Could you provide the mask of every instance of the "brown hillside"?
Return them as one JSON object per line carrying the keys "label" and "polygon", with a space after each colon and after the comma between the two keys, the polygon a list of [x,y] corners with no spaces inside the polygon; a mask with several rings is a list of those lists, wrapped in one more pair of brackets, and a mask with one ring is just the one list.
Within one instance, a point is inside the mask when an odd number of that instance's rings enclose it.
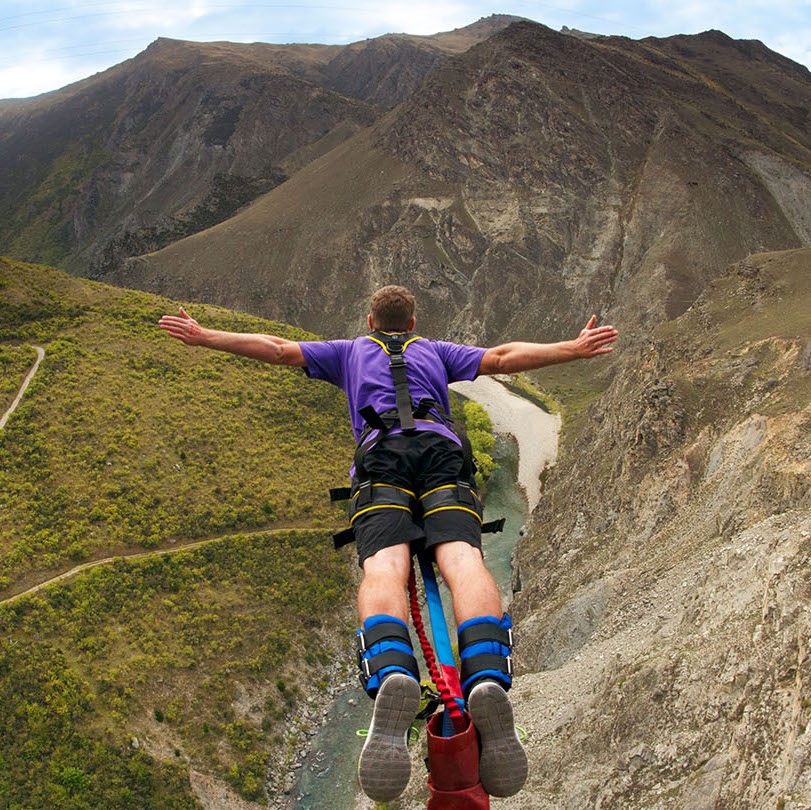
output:
{"label": "brown hillside", "polygon": [[348,46],[195,43],[160,38],[136,58],[58,91],[31,99],[0,102],[0,239],[5,253],[20,259],[54,264],[80,274],[102,277],[130,255],[151,251],[226,219],[251,200],[282,182],[288,174],[375,121],[379,108],[389,108],[409,95],[440,62],[508,24],[512,18],[492,17],[456,31],[432,37],[388,36]]}
{"label": "brown hillside", "polygon": [[329,153],[230,221],[159,252],[132,261],[113,281],[179,296],[212,300],[338,335],[357,325],[369,292],[380,283],[402,282],[419,291],[421,328],[427,332],[493,342],[503,337],[554,337],[571,332],[592,310],[635,329],[681,313],[727,264],[754,252],[811,245],[811,134],[792,123],[793,108],[811,104],[811,84],[804,71],[770,52],[714,34],[637,43],[623,38],[576,39],[531,23],[518,23],[442,65],[417,93],[365,132]]}
{"label": "brown hillside", "polygon": [[[800,810],[811,805],[809,612],[811,527],[811,249],[755,255],[729,268],[684,315],[651,332],[647,345],[618,358],[612,385],[589,411],[558,466],[548,475],[544,497],[517,552],[522,589],[513,604],[524,674],[516,687],[518,717],[532,729],[528,745],[532,769],[521,803],[511,799],[504,807],[567,810],[588,807],[640,810],[657,807]],[[555,386],[559,371],[548,369],[542,383]]]}

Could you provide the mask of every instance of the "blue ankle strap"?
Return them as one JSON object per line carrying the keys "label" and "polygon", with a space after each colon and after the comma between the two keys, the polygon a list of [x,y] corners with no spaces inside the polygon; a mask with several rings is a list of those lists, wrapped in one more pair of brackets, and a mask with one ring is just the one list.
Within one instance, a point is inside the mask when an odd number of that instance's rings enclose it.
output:
{"label": "blue ankle strap", "polygon": [[359,677],[362,685],[370,697],[374,698],[384,678],[394,672],[402,672],[409,675],[419,682],[419,671],[412,647],[407,625],[401,619],[385,614],[379,614],[365,619],[362,628],[357,631]]}
{"label": "blue ankle strap", "polygon": [[513,670],[511,657],[512,637],[512,623],[509,614],[505,613],[500,620],[494,616],[475,617],[464,622],[458,628],[460,658],[462,663],[462,689],[466,696],[475,682],[483,678],[497,681],[507,690],[511,687]]}

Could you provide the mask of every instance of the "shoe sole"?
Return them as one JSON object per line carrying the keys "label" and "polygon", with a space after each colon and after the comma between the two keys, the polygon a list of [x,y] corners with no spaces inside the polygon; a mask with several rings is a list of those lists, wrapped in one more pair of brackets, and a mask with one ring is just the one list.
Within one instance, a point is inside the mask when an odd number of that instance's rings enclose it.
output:
{"label": "shoe sole", "polygon": [[520,791],[526,781],[528,770],[528,760],[515,728],[512,706],[505,690],[494,682],[484,682],[473,687],[468,700],[468,710],[481,739],[480,776],[482,785],[486,792],[495,797],[509,797]]}
{"label": "shoe sole", "polygon": [[394,673],[386,677],[377,694],[370,728],[359,759],[358,774],[361,788],[368,797],[379,802],[389,801],[399,796],[408,784],[411,771],[411,762],[407,747],[408,735],[412,723],[419,709],[421,692],[419,684],[411,677],[402,673]]}

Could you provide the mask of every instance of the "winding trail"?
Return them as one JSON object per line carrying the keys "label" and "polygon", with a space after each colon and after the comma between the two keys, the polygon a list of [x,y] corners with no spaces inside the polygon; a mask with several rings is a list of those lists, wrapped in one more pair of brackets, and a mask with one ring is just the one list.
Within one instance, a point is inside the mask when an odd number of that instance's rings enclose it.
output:
{"label": "winding trail", "polygon": [[36,351],[37,355],[37,359],[32,366],[25,377],[17,394],[10,406],[0,418],[0,429],[3,429],[8,419],[18,406],[28,386],[38,369],[41,362],[45,355],[45,351],[42,347],[31,344]]}
{"label": "winding trail", "polygon": [[[9,604],[21,598],[35,593],[51,585],[69,580],[82,572],[101,565],[109,564],[122,559],[133,560],[142,559],[162,554],[171,554],[194,549],[206,544],[230,537],[247,537],[263,534],[273,535],[295,531],[319,533],[329,533],[337,531],[343,528],[290,527],[271,529],[260,529],[249,532],[229,533],[201,540],[179,544],[171,548],[164,548],[141,552],[124,553],[83,563],[0,601],[0,606]],[[26,375],[14,400],[0,419],[0,429],[4,428],[8,419],[19,405],[26,390],[46,353],[42,347],[30,344],[36,350],[37,359]]]}
{"label": "winding trail", "polygon": [[258,535],[275,535],[293,532],[302,532],[318,534],[329,534],[338,531],[344,527],[284,527],[272,529],[260,529],[248,532],[238,533],[229,533],[197,541],[177,545],[176,547],[156,549],[144,552],[123,553],[100,559],[86,562],[0,601],[0,606],[9,604],[25,596],[33,594],[53,584],[66,581],[85,571],[101,565],[111,564],[119,560],[136,560],[164,554],[172,554],[195,549],[201,546],[228,538],[246,538]]}
{"label": "winding trail", "polygon": [[[548,414],[530,402],[510,392],[496,380],[490,377],[481,377],[474,381],[455,383],[451,387],[461,394],[482,404],[491,416],[494,432],[511,434],[515,437],[519,450],[518,481],[526,495],[530,513],[540,500],[540,476],[544,469],[555,463],[560,419],[559,415]],[[180,544],[171,548],[164,548],[141,552],[124,553],[83,563],[0,601],[0,606],[9,604],[20,598],[33,594],[53,584],[66,581],[85,571],[123,559],[136,560],[163,554],[171,554],[193,549],[229,537],[247,537],[263,534],[275,535],[292,531],[321,532],[334,532],[336,528],[296,527],[261,529],[244,533],[227,533],[216,537]],[[18,405],[45,354],[41,347],[35,346],[38,358],[26,376],[15,399],[0,421],[1,429]]]}

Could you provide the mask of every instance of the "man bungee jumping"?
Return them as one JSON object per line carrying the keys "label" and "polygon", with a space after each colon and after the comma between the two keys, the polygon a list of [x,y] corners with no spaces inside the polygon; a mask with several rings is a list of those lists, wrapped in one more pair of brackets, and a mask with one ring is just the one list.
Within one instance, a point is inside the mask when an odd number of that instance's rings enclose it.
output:
{"label": "man bungee jumping", "polygon": [[334,497],[350,497],[350,529],[336,536],[336,545],[355,540],[363,575],[357,598],[360,623],[357,639],[361,683],[375,702],[369,732],[361,753],[358,771],[362,790],[375,801],[391,801],[407,787],[411,768],[406,739],[421,697],[418,669],[407,626],[408,606],[406,591],[412,552],[430,550],[451,592],[458,631],[462,686],[467,708],[481,739],[480,780],[487,794],[504,797],[518,793],[527,777],[527,758],[516,732],[508,692],[512,679],[512,620],[502,609],[498,587],[484,565],[481,548],[482,510],[473,482],[474,466],[467,437],[450,421],[448,383],[488,374],[517,372],[609,353],[618,332],[611,326],[597,327],[594,315],[576,339],[549,344],[514,342],[486,349],[415,336],[415,298],[402,286],[381,287],[373,296],[367,321],[371,333],[352,340],[297,342],[270,335],[222,332],[203,328],[180,307],[180,316],[163,315],[158,326],[184,343],[234,353],[273,364],[302,367],[309,377],[333,383],[347,394],[351,423],[358,445],[351,474],[352,487]]}

